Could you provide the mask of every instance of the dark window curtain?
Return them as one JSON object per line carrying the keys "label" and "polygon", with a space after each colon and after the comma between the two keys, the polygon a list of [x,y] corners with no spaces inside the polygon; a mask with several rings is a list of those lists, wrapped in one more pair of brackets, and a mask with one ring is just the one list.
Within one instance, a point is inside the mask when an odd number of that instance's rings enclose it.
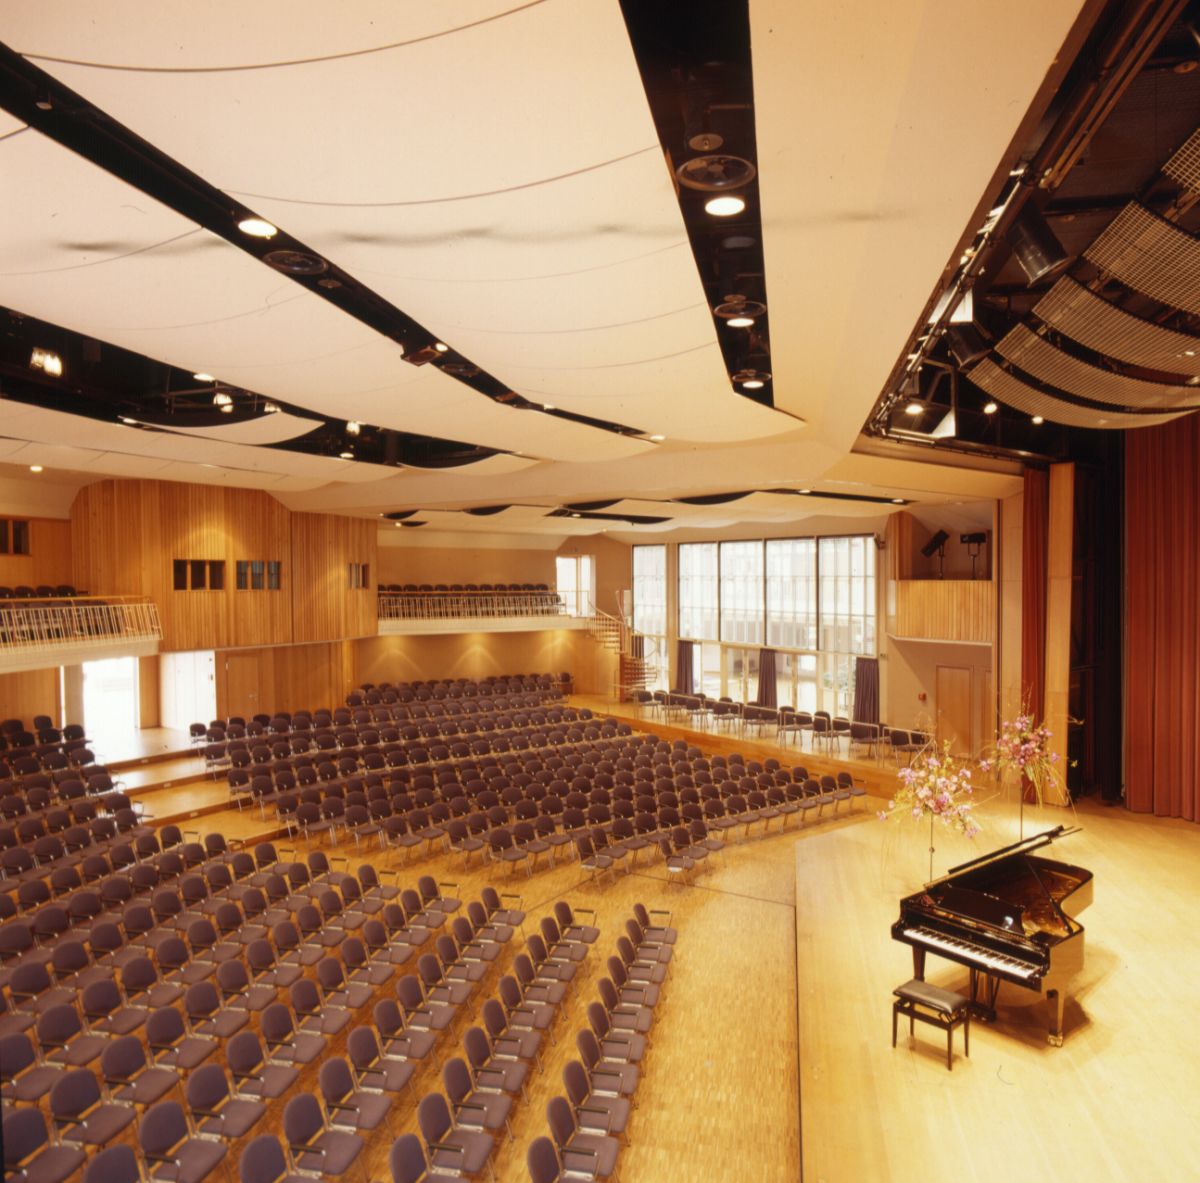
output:
{"label": "dark window curtain", "polygon": [[1125,433],[1127,638],[1126,645],[1126,801],[1131,810],[1200,821],[1200,468],[1200,415]]}
{"label": "dark window curtain", "polygon": [[856,657],[855,670],[855,689],[852,719],[859,722],[880,723],[879,708],[880,697],[879,686],[879,663],[877,658],[865,657]]}
{"label": "dark window curtain", "polygon": [[693,672],[695,643],[687,640],[679,640],[677,647],[677,660],[675,692],[690,695],[695,693]]}
{"label": "dark window curtain", "polygon": [[1022,619],[1021,684],[1023,705],[1027,707],[1036,721],[1042,721],[1044,709],[1044,685],[1047,573],[1047,529],[1049,506],[1049,475],[1046,471],[1029,469],[1024,474],[1022,571]]}
{"label": "dark window curtain", "polygon": [[762,648],[759,652],[759,666],[758,691],[754,704],[770,708],[778,707],[777,690],[776,651],[768,648]]}

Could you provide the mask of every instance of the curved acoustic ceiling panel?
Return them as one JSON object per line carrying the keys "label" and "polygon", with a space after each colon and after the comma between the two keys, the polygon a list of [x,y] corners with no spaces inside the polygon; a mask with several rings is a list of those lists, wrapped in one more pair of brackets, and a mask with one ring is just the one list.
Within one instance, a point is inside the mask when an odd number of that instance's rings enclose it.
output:
{"label": "curved acoustic ceiling panel", "polygon": [[1141,427],[1167,422],[1185,413],[1136,415],[1113,410],[1091,408],[1056,397],[1029,385],[985,357],[968,375],[972,382],[988,393],[1015,408],[1065,425],[1088,428]]}
{"label": "curved acoustic ceiling panel", "polygon": [[1130,203],[1084,252],[1085,259],[1128,286],[1165,304],[1200,316],[1200,239],[1167,221],[1138,203]]}
{"label": "curved acoustic ceiling panel", "polygon": [[1060,278],[1033,309],[1034,314],[1051,327],[1096,352],[1136,365],[1169,373],[1176,373],[1200,377],[1200,337],[1167,329],[1126,312],[1110,303],[1070,277]]}
{"label": "curved acoustic ceiling panel", "polygon": [[[293,34],[295,55],[281,58],[273,31],[253,22],[250,35],[217,37],[199,28],[181,61],[181,33],[156,0],[130,0],[90,40],[76,36],[53,4],[14,3],[0,26],[8,43],[160,149],[319,251],[519,393],[557,408],[675,439],[721,443],[793,432],[798,421],[733,393],[618,4],[584,0],[468,6],[454,26],[413,0],[370,9],[377,41],[331,52],[322,37]],[[241,0],[215,0],[205,8],[211,28],[242,29]],[[370,28],[358,3],[353,23]]]}
{"label": "curved acoustic ceiling panel", "polygon": [[1162,172],[1182,187],[1192,192],[1200,193],[1200,128],[1198,128],[1168,162],[1164,166]]}
{"label": "curved acoustic ceiling panel", "polygon": [[1095,366],[1076,358],[1051,344],[1023,324],[1018,324],[995,346],[999,354],[1040,381],[1082,398],[1121,407],[1170,408],[1194,409],[1200,402],[1200,388],[1186,385],[1172,385],[1135,379]]}

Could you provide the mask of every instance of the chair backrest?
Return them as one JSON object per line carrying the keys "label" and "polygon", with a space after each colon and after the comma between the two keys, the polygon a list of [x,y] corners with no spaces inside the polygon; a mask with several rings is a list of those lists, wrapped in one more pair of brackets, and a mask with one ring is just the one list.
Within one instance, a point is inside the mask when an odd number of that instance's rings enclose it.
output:
{"label": "chair backrest", "polygon": [[130,1145],[118,1144],[109,1147],[97,1154],[86,1167],[83,1177],[83,1183],[139,1183],[141,1176],[136,1155]]}
{"label": "chair backrest", "polygon": [[91,1071],[83,1067],[62,1075],[51,1088],[49,1099],[51,1113],[55,1118],[74,1117],[86,1111],[102,1100],[98,1081]]}
{"label": "chair backrest", "polygon": [[189,1136],[187,1120],[181,1104],[172,1100],[159,1102],[148,1109],[143,1116],[138,1128],[139,1140],[144,1153],[150,1155],[163,1154]]}
{"label": "chair backrest", "polygon": [[223,1066],[214,1063],[202,1065],[191,1072],[187,1079],[186,1092],[187,1103],[194,1113],[201,1110],[213,1111],[219,1108],[222,1101],[230,1095],[228,1083]]}
{"label": "chair backrest", "polygon": [[531,1183],[554,1183],[561,1178],[561,1174],[557,1152],[553,1143],[548,1137],[539,1136],[530,1143],[527,1153],[527,1166]]}
{"label": "chair backrest", "polygon": [[427,1145],[440,1143],[452,1125],[449,1107],[445,1098],[439,1093],[431,1093],[422,1099],[418,1107],[418,1124]]}
{"label": "chair backrest", "polygon": [[267,1134],[256,1137],[247,1146],[239,1159],[239,1175],[241,1183],[274,1183],[288,1174],[288,1166],[282,1146],[275,1135]]}
{"label": "chair backrest", "polygon": [[314,1095],[307,1093],[300,1093],[290,1099],[285,1108],[283,1118],[284,1134],[289,1144],[296,1145],[306,1143],[324,1127],[319,1103]]}
{"label": "chair backrest", "polygon": [[[391,1148],[389,1159],[393,1183],[416,1183],[426,1174],[427,1164],[420,1141],[415,1134],[407,1133],[396,1139]],[[271,1180],[243,1179],[242,1183],[271,1183]]]}
{"label": "chair backrest", "polygon": [[339,1057],[334,1057],[323,1061],[319,1071],[319,1087],[327,1106],[345,1097],[354,1091],[354,1083],[349,1066],[345,1060]]}
{"label": "chair backrest", "polygon": [[14,1180],[19,1173],[16,1164],[27,1158],[49,1141],[44,1118],[38,1107],[15,1108],[4,1113],[2,1127],[6,1176],[11,1172]]}

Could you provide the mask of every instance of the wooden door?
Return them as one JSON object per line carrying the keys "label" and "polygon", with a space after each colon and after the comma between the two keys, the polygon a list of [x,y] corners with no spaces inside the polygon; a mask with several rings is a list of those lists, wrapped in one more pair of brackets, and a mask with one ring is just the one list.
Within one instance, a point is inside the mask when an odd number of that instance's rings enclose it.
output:
{"label": "wooden door", "polygon": [[939,743],[949,743],[953,754],[965,756],[971,754],[972,722],[972,681],[971,668],[938,666],[936,672],[936,701],[937,731]]}
{"label": "wooden door", "polygon": [[255,652],[245,653],[228,652],[224,656],[224,704],[218,703],[218,712],[225,716],[240,715],[248,719],[265,709],[261,704],[261,676],[259,654]]}

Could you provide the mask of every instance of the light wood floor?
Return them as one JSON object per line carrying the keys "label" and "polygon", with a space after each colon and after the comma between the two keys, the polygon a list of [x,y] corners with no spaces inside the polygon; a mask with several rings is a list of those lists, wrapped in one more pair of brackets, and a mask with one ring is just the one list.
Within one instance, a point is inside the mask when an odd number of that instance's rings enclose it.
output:
{"label": "light wood floor", "polygon": [[[796,848],[803,1176],[806,1181],[873,1180],[969,1183],[1016,1180],[1097,1181],[1200,1178],[1200,1059],[1196,1054],[1194,1004],[1200,952],[1194,933],[1194,904],[1200,884],[1200,831],[1192,824],[1136,816],[1085,801],[1074,816],[1083,831],[1052,845],[1048,856],[1083,866],[1095,874],[1095,902],[1078,917],[1085,929],[1086,963],[1067,1001],[1065,1046],[1046,1044],[1043,1008],[1014,1006],[1034,994],[1004,986],[998,1023],[972,1024],[970,1060],[961,1058],[961,1030],[952,1073],[945,1068],[945,1041],[937,1030],[919,1025],[911,1042],[902,1023],[897,1049],[890,1047],[891,988],[912,976],[911,949],[889,937],[900,899],[917,889],[927,876],[928,829],[873,823],[813,834]],[[997,801],[983,811],[989,825],[974,845],[937,834],[935,872],[1017,839],[1013,807]],[[930,956],[926,977],[947,988],[966,989],[966,971]],[[1026,810],[1026,835],[1073,818],[1067,810]]]}

